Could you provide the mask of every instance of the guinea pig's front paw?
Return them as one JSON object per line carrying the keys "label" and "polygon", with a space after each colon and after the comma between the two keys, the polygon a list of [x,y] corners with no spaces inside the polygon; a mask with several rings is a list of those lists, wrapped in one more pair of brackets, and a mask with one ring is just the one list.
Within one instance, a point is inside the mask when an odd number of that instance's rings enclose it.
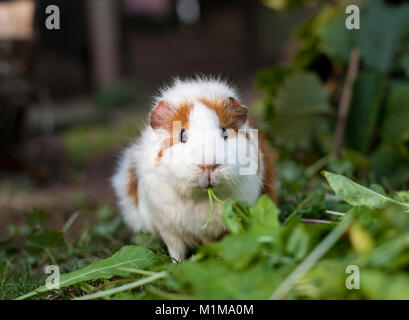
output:
{"label": "guinea pig's front paw", "polygon": [[169,254],[172,259],[172,263],[177,263],[183,261],[186,257],[188,250],[188,249],[183,240],[176,236],[172,234],[166,233],[168,234],[162,234],[162,237],[168,249]]}

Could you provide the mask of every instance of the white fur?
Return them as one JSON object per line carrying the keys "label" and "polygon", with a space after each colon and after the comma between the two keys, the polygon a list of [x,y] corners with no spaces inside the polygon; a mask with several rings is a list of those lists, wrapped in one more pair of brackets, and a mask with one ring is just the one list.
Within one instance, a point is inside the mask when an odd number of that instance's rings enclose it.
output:
{"label": "white fur", "polygon": [[[213,148],[208,144],[215,138],[219,144],[215,147],[228,152],[237,147],[230,143],[238,138],[223,140],[217,132],[220,125],[215,112],[198,102],[200,98],[212,99],[233,97],[238,99],[236,91],[220,79],[199,79],[182,81],[177,78],[171,86],[162,90],[160,96],[156,98],[156,103],[163,99],[176,108],[182,102],[190,102],[194,105],[189,121],[188,139],[186,143],[178,143],[163,152],[163,156],[158,164],[157,157],[163,137],[159,135],[149,126],[144,129],[138,142],[126,149],[121,159],[116,173],[111,180],[119,200],[119,204],[125,221],[134,232],[147,231],[160,236],[166,244],[172,258],[179,260],[185,258],[189,249],[219,238],[226,230],[221,214],[221,205],[214,203],[214,214],[207,228],[203,228],[209,214],[209,204],[207,190],[197,185],[202,171],[192,159],[212,157],[207,151]],[[241,164],[235,164],[222,164],[215,171],[217,184],[214,188],[215,193],[219,198],[226,199],[232,197],[254,203],[260,194],[264,168],[260,168],[255,175],[239,175]],[[128,196],[129,167],[134,167],[138,178],[138,206],[136,207],[132,198]],[[263,155],[253,147],[245,138],[246,147],[252,150],[251,157],[255,160]],[[178,152],[184,156],[184,161],[176,163],[170,161],[173,152]],[[249,128],[247,122],[243,128]]]}

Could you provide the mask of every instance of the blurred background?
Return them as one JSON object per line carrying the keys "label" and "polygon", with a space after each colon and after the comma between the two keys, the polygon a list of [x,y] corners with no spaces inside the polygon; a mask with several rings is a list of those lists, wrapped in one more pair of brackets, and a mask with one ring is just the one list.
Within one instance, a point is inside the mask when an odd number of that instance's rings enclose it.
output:
{"label": "blurred background", "polygon": [[[25,213],[36,208],[52,213],[48,225],[60,229],[75,212],[85,213],[69,231],[74,235],[84,230],[84,225],[95,220],[95,212],[115,212],[114,199],[109,182],[120,150],[133,138],[144,123],[158,86],[176,76],[191,76],[197,73],[220,75],[239,87],[243,99],[279,154],[277,166],[281,209],[283,214],[290,212],[321,180],[319,173],[324,168],[362,181],[381,193],[408,189],[409,174],[409,2],[401,0],[322,1],[318,0],[26,0],[0,0],[0,236],[26,235]],[[356,3],[360,9],[360,29],[347,30],[345,7]],[[58,6],[60,13],[60,29],[48,30],[45,24],[49,4]]]}
{"label": "blurred background", "polygon": [[[309,13],[309,9],[299,9],[292,12],[278,14],[259,1],[197,0],[17,0],[1,0],[0,5],[0,176],[0,233],[8,233],[8,224],[23,222],[23,212],[38,207],[63,214],[53,216],[65,219],[65,214],[96,202],[113,203],[113,195],[108,181],[120,149],[128,143],[129,139],[137,135],[138,129],[144,122],[157,87],[175,76],[191,76],[197,73],[220,75],[240,87],[245,102],[250,105],[260,94],[252,85],[253,74],[263,65],[290,60],[296,45],[290,36],[293,26]],[[50,5],[57,5],[60,11],[60,29],[47,30],[45,22],[48,16],[45,9]]]}

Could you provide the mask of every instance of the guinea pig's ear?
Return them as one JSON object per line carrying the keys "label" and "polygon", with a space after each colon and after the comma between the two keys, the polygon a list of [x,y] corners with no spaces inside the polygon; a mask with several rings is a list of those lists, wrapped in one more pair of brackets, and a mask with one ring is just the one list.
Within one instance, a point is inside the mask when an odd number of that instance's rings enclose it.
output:
{"label": "guinea pig's ear", "polygon": [[167,129],[172,126],[170,124],[173,115],[174,113],[174,108],[169,104],[166,101],[160,100],[150,113],[149,116],[149,122],[152,128],[155,129]]}
{"label": "guinea pig's ear", "polygon": [[230,118],[231,126],[236,128],[240,128],[246,123],[248,116],[248,111],[247,107],[241,105],[235,98],[229,96],[226,108],[227,109],[229,118]]}

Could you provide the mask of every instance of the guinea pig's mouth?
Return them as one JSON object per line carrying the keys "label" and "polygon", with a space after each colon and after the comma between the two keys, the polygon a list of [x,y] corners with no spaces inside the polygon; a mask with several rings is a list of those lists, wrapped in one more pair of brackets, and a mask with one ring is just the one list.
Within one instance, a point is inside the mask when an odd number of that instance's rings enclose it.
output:
{"label": "guinea pig's mouth", "polygon": [[202,173],[204,174],[201,174],[198,180],[198,186],[205,189],[214,187],[218,185],[219,184],[219,180],[215,175],[210,173],[211,174]]}

